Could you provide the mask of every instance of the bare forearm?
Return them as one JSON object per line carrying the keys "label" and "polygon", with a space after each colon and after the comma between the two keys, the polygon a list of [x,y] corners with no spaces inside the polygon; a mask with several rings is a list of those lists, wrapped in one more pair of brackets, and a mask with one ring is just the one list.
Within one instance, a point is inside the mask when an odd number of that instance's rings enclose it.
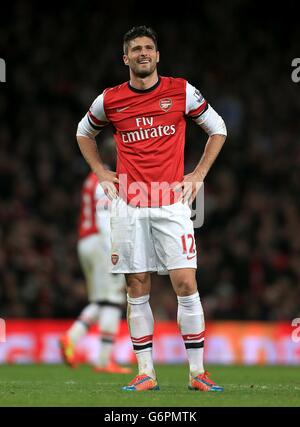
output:
{"label": "bare forearm", "polygon": [[103,162],[102,162],[97,146],[96,141],[88,137],[82,136],[77,136],[77,141],[81,152],[83,156],[91,168],[97,175],[101,174],[104,170]]}
{"label": "bare forearm", "polygon": [[202,156],[194,171],[195,174],[198,175],[199,181],[203,181],[211,167],[218,155],[226,139],[226,136],[217,134],[209,137],[206,144],[203,155]]}

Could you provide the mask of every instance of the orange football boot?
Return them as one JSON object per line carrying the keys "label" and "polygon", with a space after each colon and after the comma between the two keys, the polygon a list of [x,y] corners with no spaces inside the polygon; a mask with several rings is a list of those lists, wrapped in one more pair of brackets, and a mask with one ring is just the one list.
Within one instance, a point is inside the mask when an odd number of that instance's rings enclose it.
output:
{"label": "orange football boot", "polygon": [[103,366],[94,366],[93,369],[95,372],[102,373],[122,374],[130,374],[132,371],[132,369],[128,367],[123,367],[112,361],[108,363],[108,365],[101,367]]}
{"label": "orange football boot", "polygon": [[68,335],[62,335],[59,339],[59,343],[62,357],[65,363],[66,364],[74,369],[77,365],[75,359],[75,347]]}
{"label": "orange football boot", "polygon": [[210,379],[209,378],[210,372],[206,371],[202,374],[200,374],[194,377],[191,377],[190,380],[189,387],[188,385],[189,390],[203,391],[206,392],[221,392],[225,389],[224,388],[217,385]]}
{"label": "orange football boot", "polygon": [[122,387],[122,390],[127,391],[141,391],[156,390],[160,390],[159,386],[156,380],[145,374],[141,374],[143,375],[138,375],[126,386]]}

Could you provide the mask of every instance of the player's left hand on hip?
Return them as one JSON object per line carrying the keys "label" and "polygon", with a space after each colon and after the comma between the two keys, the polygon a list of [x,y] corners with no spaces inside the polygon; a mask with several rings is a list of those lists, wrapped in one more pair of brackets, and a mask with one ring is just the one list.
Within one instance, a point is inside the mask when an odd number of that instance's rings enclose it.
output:
{"label": "player's left hand on hip", "polygon": [[185,175],[183,181],[174,187],[174,191],[177,192],[182,191],[182,193],[179,199],[181,201],[184,203],[188,202],[188,204],[191,204],[195,198],[199,190],[203,183],[204,182],[200,181],[197,175],[193,173],[192,173]]}

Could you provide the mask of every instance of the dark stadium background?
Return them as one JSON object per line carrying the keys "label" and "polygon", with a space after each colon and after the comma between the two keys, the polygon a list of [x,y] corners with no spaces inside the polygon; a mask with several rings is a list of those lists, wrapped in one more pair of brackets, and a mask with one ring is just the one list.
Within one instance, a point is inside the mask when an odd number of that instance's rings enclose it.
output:
{"label": "dark stadium background", "polygon": [[[205,182],[205,225],[196,231],[199,256],[198,286],[207,319],[290,320],[300,316],[300,171],[300,83],[294,83],[291,78],[293,58],[300,57],[300,30],[295,2],[274,2],[228,1],[186,2],[177,6],[152,2],[85,2],[52,4],[22,1],[13,2],[0,12],[0,55],[7,63],[7,82],[0,85],[0,318],[74,318],[86,302],[85,286],[76,253],[77,225],[80,187],[88,169],[78,149],[75,138],[77,124],[93,100],[104,88],[118,84],[128,79],[128,70],[122,63],[122,36],[132,25],[149,24],[158,32],[161,57],[159,74],[185,78],[198,88],[224,119],[228,128],[228,140]],[[176,319],[176,300],[167,277],[154,277],[151,301],[156,319]],[[186,149],[186,172],[190,172],[200,157],[206,137],[194,124],[189,124]],[[100,150],[104,138],[99,136]]]}

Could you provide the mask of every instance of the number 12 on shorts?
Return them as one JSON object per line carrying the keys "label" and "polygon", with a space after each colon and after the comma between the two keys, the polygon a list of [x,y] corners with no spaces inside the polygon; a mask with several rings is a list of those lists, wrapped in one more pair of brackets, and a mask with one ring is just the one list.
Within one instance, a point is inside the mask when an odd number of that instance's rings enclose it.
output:
{"label": "number 12 on shorts", "polygon": [[187,253],[191,254],[195,254],[195,240],[193,235],[191,234],[185,234],[181,235],[181,240],[182,244],[183,254],[187,254]]}

